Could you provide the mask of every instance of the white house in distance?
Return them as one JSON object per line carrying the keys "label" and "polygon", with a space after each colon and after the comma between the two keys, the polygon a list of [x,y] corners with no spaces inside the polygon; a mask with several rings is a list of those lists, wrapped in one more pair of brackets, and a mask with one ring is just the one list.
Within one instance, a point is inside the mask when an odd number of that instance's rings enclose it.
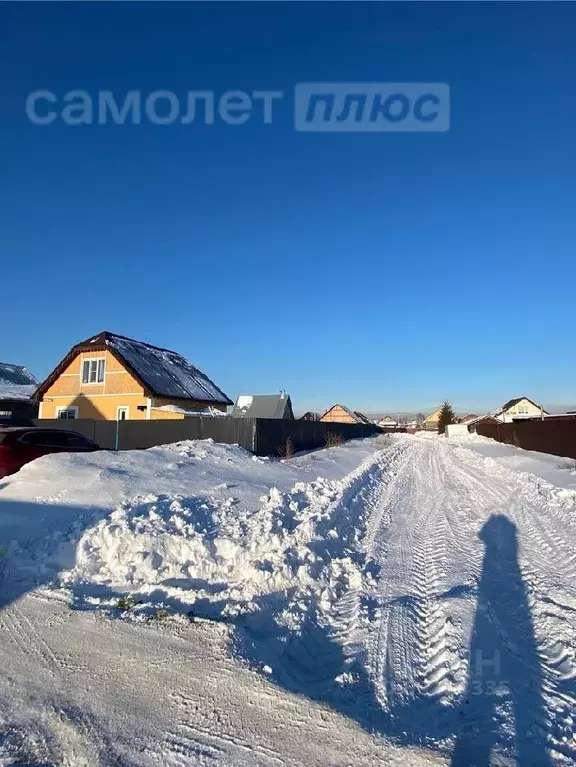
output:
{"label": "white house in distance", "polygon": [[522,397],[508,400],[493,416],[503,422],[512,422],[513,419],[524,418],[533,418],[549,414],[542,407],[526,397]]}

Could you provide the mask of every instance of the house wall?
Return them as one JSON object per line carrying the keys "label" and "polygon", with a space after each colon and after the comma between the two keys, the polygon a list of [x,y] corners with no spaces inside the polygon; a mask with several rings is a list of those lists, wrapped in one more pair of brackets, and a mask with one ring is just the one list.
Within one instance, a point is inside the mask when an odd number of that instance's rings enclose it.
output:
{"label": "house wall", "polygon": [[464,436],[468,436],[470,432],[466,424],[450,424],[446,425],[445,432],[446,437]]}
{"label": "house wall", "polygon": [[320,418],[320,422],[331,423],[357,423],[357,421],[338,405],[334,406]]}
{"label": "house wall", "polygon": [[[159,411],[148,411],[150,400],[144,388],[133,375],[124,368],[122,364],[112,353],[106,351],[80,352],[48,389],[43,396],[40,403],[39,417],[45,419],[57,418],[59,409],[69,407],[77,407],[77,419],[116,420],[118,407],[128,407],[128,419],[133,420],[161,419],[178,420],[184,418],[182,414]],[[92,358],[106,358],[104,382],[91,384],[82,383],[81,375],[83,360]],[[153,402],[158,406],[170,404],[188,409],[201,408],[202,404],[188,400],[157,398]],[[225,406],[218,406],[225,411]]]}

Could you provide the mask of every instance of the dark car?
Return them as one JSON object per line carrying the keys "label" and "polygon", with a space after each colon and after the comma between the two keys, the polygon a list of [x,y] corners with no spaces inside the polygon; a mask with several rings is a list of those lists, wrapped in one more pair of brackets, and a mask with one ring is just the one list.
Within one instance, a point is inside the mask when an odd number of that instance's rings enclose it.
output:
{"label": "dark car", "polygon": [[100,449],[96,444],[87,438],[75,432],[55,429],[23,427],[0,427],[0,478],[17,472],[21,467],[37,458],[51,453],[74,452],[92,452]]}

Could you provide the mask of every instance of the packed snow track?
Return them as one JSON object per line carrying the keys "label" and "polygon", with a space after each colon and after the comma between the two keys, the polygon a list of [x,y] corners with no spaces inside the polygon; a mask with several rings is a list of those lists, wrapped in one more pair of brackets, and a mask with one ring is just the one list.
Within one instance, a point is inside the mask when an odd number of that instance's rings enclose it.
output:
{"label": "packed snow track", "polygon": [[[574,764],[576,757],[576,480],[562,462],[476,438],[396,435],[277,463],[255,459],[236,448],[196,442],[136,453],[43,458],[0,487],[0,530],[5,539],[0,554],[0,766],[133,767],[206,765],[347,766],[452,764],[458,766]],[[56,467],[64,478],[57,487],[51,480]]]}

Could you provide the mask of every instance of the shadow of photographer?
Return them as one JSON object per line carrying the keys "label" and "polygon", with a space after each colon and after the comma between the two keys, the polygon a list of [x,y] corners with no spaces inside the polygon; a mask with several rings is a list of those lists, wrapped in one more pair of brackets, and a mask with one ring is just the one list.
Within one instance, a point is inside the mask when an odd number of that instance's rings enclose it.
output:
{"label": "shadow of photographer", "polygon": [[518,561],[517,527],[504,515],[493,515],[484,525],[479,535],[485,545],[482,573],[479,585],[476,614],[470,642],[470,660],[466,692],[461,705],[456,741],[452,756],[452,767],[489,767],[492,749],[500,742],[511,713],[515,723],[514,738],[517,767],[552,764],[546,744],[547,717],[542,692],[542,672],[528,600],[527,592]]}

